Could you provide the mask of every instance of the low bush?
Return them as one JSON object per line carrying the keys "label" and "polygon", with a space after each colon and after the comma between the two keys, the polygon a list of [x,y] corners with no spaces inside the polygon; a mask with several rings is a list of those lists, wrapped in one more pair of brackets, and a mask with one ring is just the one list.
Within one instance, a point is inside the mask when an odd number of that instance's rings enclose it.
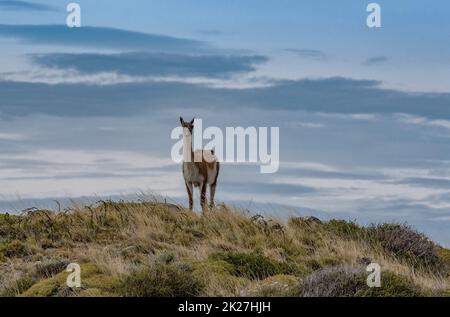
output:
{"label": "low bush", "polygon": [[361,237],[364,233],[364,228],[358,226],[355,222],[342,220],[336,220],[334,219],[324,223],[323,226],[326,231],[345,239],[355,239]]}
{"label": "low bush", "polygon": [[239,277],[243,277],[251,279],[264,279],[271,276],[283,274],[294,275],[298,273],[298,268],[294,265],[273,260],[259,253],[220,253],[213,255],[213,258],[224,261],[232,265],[231,275],[232,274]]}
{"label": "low bush", "polygon": [[14,240],[2,246],[1,250],[0,251],[4,256],[8,258],[19,257],[23,257],[30,254],[31,252],[30,248],[24,243],[18,240]]}
{"label": "low bush", "polygon": [[16,239],[20,239],[24,237],[21,233],[19,227],[20,220],[19,216],[6,214],[0,214],[0,241],[3,242],[10,241]]}
{"label": "low bush", "polygon": [[445,248],[439,247],[438,249],[438,253],[440,257],[444,262],[447,266],[448,267],[450,267],[450,250]]}
{"label": "low bush", "polygon": [[409,280],[401,276],[395,274],[392,272],[388,271],[382,273],[381,278],[381,287],[377,288],[369,288],[363,292],[363,296],[370,297],[417,297],[423,295],[421,290]]}
{"label": "low bush", "polygon": [[93,263],[81,263],[81,288],[69,288],[66,283],[69,272],[64,271],[49,278],[47,278],[37,281],[27,290],[20,294],[21,296],[40,297],[81,296],[82,292],[86,293],[83,295],[95,294],[98,296],[113,296],[120,288],[120,281],[114,277],[106,275]]}
{"label": "low bush", "polygon": [[397,258],[405,260],[416,268],[437,272],[443,272],[447,270],[447,266],[443,260],[439,255],[437,246],[423,234],[418,232],[407,225],[401,224],[381,224],[377,225],[371,225],[366,230],[368,239],[380,245],[386,251]]}
{"label": "low bush", "polygon": [[315,271],[303,279],[300,284],[300,288],[302,296],[307,297],[348,297],[355,296],[362,288],[367,287],[362,281],[363,276],[361,270],[346,266],[334,266]]}
{"label": "low bush", "polygon": [[150,266],[135,272],[125,278],[121,286],[121,291],[123,296],[142,297],[189,297],[198,296],[201,292],[204,286],[192,273],[191,271],[181,269],[180,265],[166,264],[160,262],[156,262]]}
{"label": "low bush", "polygon": [[421,295],[420,289],[411,282],[405,278],[398,276],[391,272],[382,272],[381,277],[381,288],[371,288],[367,286],[367,278],[368,274],[363,267],[353,267],[345,265],[338,266],[330,267],[312,273],[302,280],[300,284],[300,291],[303,297],[412,297]]}

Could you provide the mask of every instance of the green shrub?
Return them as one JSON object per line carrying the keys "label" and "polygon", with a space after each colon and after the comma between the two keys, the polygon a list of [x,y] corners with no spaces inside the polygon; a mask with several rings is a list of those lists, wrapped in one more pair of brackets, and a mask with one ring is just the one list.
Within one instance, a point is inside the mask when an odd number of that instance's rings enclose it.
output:
{"label": "green shrub", "polygon": [[364,229],[359,226],[354,222],[350,221],[340,220],[333,219],[323,224],[325,230],[345,239],[355,239],[362,236],[364,233]]}
{"label": "green shrub", "polygon": [[55,244],[52,240],[45,238],[44,238],[39,241],[39,245],[40,245],[42,249],[46,249],[55,248],[56,245]]}
{"label": "green shrub", "polygon": [[13,240],[2,247],[2,252],[4,256],[9,258],[18,257],[22,257],[30,254],[30,249],[27,245],[22,242],[18,240]]}
{"label": "green shrub", "polygon": [[440,257],[445,263],[447,266],[448,268],[450,265],[450,250],[445,248],[439,247],[438,249],[438,253]]}
{"label": "green shrub", "polygon": [[160,261],[164,264],[169,264],[174,262],[175,260],[175,255],[173,253],[167,252],[163,252],[158,258],[159,262]]}
{"label": "green shrub", "polygon": [[106,275],[100,271],[96,265],[92,263],[81,263],[81,288],[69,288],[66,283],[69,272],[63,271],[49,278],[43,279],[38,281],[20,295],[30,297],[40,297],[61,296],[65,297],[70,296],[79,296],[82,292],[86,292],[87,295],[92,292],[100,296],[108,296],[115,295],[119,290],[121,285],[119,279],[111,276]]}
{"label": "green shrub", "polygon": [[232,265],[231,274],[239,277],[243,277],[251,279],[264,279],[273,275],[288,274],[297,274],[299,270],[295,265],[290,265],[286,263],[276,261],[258,253],[220,253],[213,255],[213,258],[224,261]]}
{"label": "green shrub", "polygon": [[370,288],[363,292],[363,296],[370,297],[417,297],[422,295],[420,288],[415,285],[409,280],[403,277],[397,275],[389,271],[387,271],[382,273],[381,278],[381,287],[377,288]]}
{"label": "green shrub", "polygon": [[371,288],[367,286],[367,277],[369,273],[366,272],[364,267],[353,267],[344,265],[339,266],[330,267],[314,272],[301,281],[300,285],[300,289],[302,296],[307,297],[410,297],[421,296],[421,292],[419,288],[410,281],[405,278],[398,276],[391,272],[381,272],[381,288]]}
{"label": "green shrub", "polygon": [[0,214],[0,241],[5,242],[10,241],[14,239],[19,239],[24,238],[23,234],[21,234],[19,226],[20,222],[20,217],[15,215],[4,214]]}
{"label": "green shrub", "polygon": [[367,228],[367,238],[372,241],[382,246],[383,249],[397,258],[405,260],[416,268],[429,270],[436,272],[443,272],[447,270],[447,266],[443,260],[439,255],[436,245],[423,234],[418,232],[407,225],[401,224],[381,224],[377,225],[372,225]]}
{"label": "green shrub", "polygon": [[156,262],[149,267],[133,273],[124,279],[121,288],[122,296],[141,297],[187,297],[198,296],[201,292],[204,286],[192,273],[193,272],[184,270],[173,264],[165,264],[160,262]]}

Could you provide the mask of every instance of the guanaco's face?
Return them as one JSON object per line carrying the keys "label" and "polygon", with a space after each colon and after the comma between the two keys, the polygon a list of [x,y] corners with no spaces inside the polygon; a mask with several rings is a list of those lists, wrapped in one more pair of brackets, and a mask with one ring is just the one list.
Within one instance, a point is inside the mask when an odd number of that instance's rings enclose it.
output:
{"label": "guanaco's face", "polygon": [[189,122],[185,122],[182,117],[180,117],[180,121],[183,128],[187,128],[189,130],[190,134],[192,134],[194,126],[194,122],[195,118],[193,119]]}

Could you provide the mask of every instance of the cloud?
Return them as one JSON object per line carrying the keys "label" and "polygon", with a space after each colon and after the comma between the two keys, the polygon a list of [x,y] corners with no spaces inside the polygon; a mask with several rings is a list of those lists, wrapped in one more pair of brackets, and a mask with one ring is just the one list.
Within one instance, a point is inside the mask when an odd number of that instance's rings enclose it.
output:
{"label": "cloud", "polygon": [[282,168],[297,169],[314,171],[323,172],[338,172],[338,168],[337,167],[321,163],[315,162],[282,162]]}
{"label": "cloud", "polygon": [[450,189],[450,177],[448,178],[432,178],[418,177],[416,178],[406,178],[399,181],[397,183],[414,185],[419,186],[423,186],[435,188],[445,188]]}
{"label": "cloud", "polygon": [[[135,194],[144,190],[150,190],[164,191],[173,195],[179,190],[181,176],[177,165],[170,159],[132,151],[108,150],[95,150],[45,149],[39,149],[21,152],[4,153],[0,154],[1,163],[0,168],[0,185],[2,189],[0,193],[0,200],[11,199],[22,197],[32,198],[53,197],[76,197],[88,195],[94,195],[100,192],[104,195],[117,195],[129,193]],[[166,167],[175,167],[171,170],[161,170]]]}
{"label": "cloud", "polygon": [[69,28],[64,25],[0,25],[0,36],[4,37],[17,39],[26,43],[31,43],[69,46],[134,50],[147,50],[173,52],[188,51],[192,52],[209,50],[210,48],[206,43],[189,39],[185,39],[161,35],[151,34],[112,28],[100,27],[84,26],[80,28]]}
{"label": "cloud", "polygon": [[385,56],[376,56],[366,59],[363,63],[363,65],[370,66],[378,65],[386,63],[388,60],[389,59]]}
{"label": "cloud", "polygon": [[450,216],[443,216],[439,217],[433,218],[434,221],[446,221],[444,222],[449,221],[450,223]]}
{"label": "cloud", "polygon": [[322,60],[327,58],[327,55],[322,51],[314,49],[286,49],[285,51],[296,54],[297,55],[303,58],[314,59],[318,59]]}
{"label": "cloud", "polygon": [[278,195],[283,197],[286,196],[310,194],[316,191],[312,188],[304,186],[285,184],[266,184],[268,183],[253,182],[249,181],[244,183],[238,182],[224,182],[220,185],[223,191],[231,193],[245,193],[249,198],[255,194],[263,194]]}
{"label": "cloud", "polygon": [[346,120],[367,121],[376,121],[380,119],[379,115],[375,113],[352,113],[348,114],[330,113],[317,113],[318,117],[337,119]]}
{"label": "cloud", "polygon": [[82,74],[72,69],[63,69],[36,67],[30,67],[30,69],[22,71],[0,73],[0,81],[31,84],[38,84],[57,85],[70,84],[93,85],[99,85],[97,86],[124,84],[149,82],[153,81],[157,81],[161,78],[153,78],[137,76],[132,76],[109,72],[104,72],[92,74]]}
{"label": "cloud", "polygon": [[350,115],[358,114],[359,119],[371,119],[374,113],[382,114],[407,113],[436,118],[449,118],[450,110],[448,106],[450,102],[450,93],[416,93],[416,94],[380,88],[378,81],[364,80],[357,80],[342,78],[330,78],[328,79],[281,81],[270,87],[241,91],[242,102],[249,106],[277,109],[300,109],[311,112],[336,113]]}
{"label": "cloud", "polygon": [[297,122],[296,126],[297,125],[299,127],[315,129],[323,128],[327,125],[321,123],[307,122]]}
{"label": "cloud", "polygon": [[[331,211],[343,211],[347,209],[358,210],[359,206],[367,210],[389,214],[387,206],[397,206],[395,215],[399,217],[400,205],[411,220],[412,205],[419,206],[424,210],[431,211],[421,217],[429,219],[430,215],[446,211],[450,206],[450,198],[449,194],[450,180],[450,169],[442,171],[440,167],[431,166],[426,170],[419,168],[413,168],[396,173],[394,168],[390,174],[385,168],[369,168],[363,174],[360,168],[346,168],[337,173],[323,173],[319,176],[312,173],[297,173],[292,170],[289,174],[283,173],[274,176],[272,183],[295,186],[313,189],[305,195],[299,196],[294,200],[299,204],[312,208],[318,208]],[[431,175],[439,173],[446,176],[434,177]],[[412,177],[410,175],[430,175],[428,176]],[[333,208],[326,205],[333,201]],[[345,177],[352,174],[357,177]]]}
{"label": "cloud", "polygon": [[416,125],[429,126],[442,128],[446,129],[450,129],[450,120],[440,119],[430,120],[429,118],[418,116],[406,114],[399,114],[395,116],[398,120],[398,121],[403,123]]}
{"label": "cloud", "polygon": [[0,166],[0,172],[3,181],[8,180],[14,181],[23,180],[39,180],[86,178],[108,178],[112,177],[121,178],[154,175],[160,174],[163,169],[168,167],[172,167],[176,165],[170,158],[162,158],[131,151],[103,150],[68,150],[40,149],[25,152],[15,153],[16,152],[0,154],[2,162]]}
{"label": "cloud", "polygon": [[301,111],[349,115],[354,114],[371,114],[375,113],[384,114],[406,113],[436,119],[450,118],[450,94],[442,93],[424,94],[415,94],[379,88],[376,81],[331,78],[329,79],[281,81],[272,82],[272,86],[246,89],[224,88],[213,88],[194,84],[174,82],[158,82],[128,83],[102,86],[89,84],[59,84],[53,85],[34,83],[24,83],[5,81],[0,81],[0,112],[6,116],[22,116],[34,113],[40,113],[61,116],[120,116],[171,108],[177,109],[194,106],[213,111],[220,109],[239,109],[243,107],[253,109]]}
{"label": "cloud", "polygon": [[20,141],[25,140],[29,138],[29,136],[19,133],[4,133],[0,132],[0,141]]}
{"label": "cloud", "polygon": [[447,193],[449,189],[441,188],[431,188],[427,186],[420,187],[415,185],[407,184],[397,184],[384,181],[368,180],[362,180],[331,178],[309,178],[303,177],[299,178],[295,177],[280,177],[274,180],[275,184],[298,185],[313,188],[317,191],[320,191],[323,196],[327,195],[332,196],[337,200],[346,201],[375,199],[383,201],[402,199],[410,201],[418,201],[423,202],[428,200],[430,196]]}
{"label": "cloud", "polygon": [[233,74],[254,71],[255,65],[267,61],[267,57],[255,55],[251,56],[227,55],[188,55],[159,53],[137,52],[113,54],[56,54],[34,55],[31,56],[33,62],[41,66],[52,68],[76,70],[82,74],[92,74],[106,72],[112,72],[125,75],[140,76],[177,76],[184,77],[188,76],[223,77],[227,77]]}
{"label": "cloud", "polygon": [[24,11],[55,11],[55,8],[51,6],[43,4],[35,3],[30,2],[26,1],[11,0],[7,1],[8,0],[3,0],[1,1],[0,2],[0,9],[3,10],[15,11],[15,10],[19,11],[23,10]]}
{"label": "cloud", "polygon": [[58,85],[70,84],[91,85],[101,86],[125,84],[178,83],[197,85],[214,88],[245,89],[259,87],[266,87],[272,85],[272,80],[265,78],[256,78],[251,76],[251,73],[239,73],[228,76],[216,77],[195,76],[197,77],[171,75],[159,76],[150,75],[142,76],[120,74],[115,72],[104,72],[88,74],[81,73],[73,69],[65,69],[49,68],[34,66],[26,70],[0,73],[0,82],[13,82],[18,83]]}

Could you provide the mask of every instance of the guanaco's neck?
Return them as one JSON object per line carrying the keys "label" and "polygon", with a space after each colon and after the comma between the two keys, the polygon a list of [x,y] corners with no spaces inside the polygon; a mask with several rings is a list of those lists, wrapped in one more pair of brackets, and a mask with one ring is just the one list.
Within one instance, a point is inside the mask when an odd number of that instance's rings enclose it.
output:
{"label": "guanaco's neck", "polygon": [[194,157],[192,141],[192,135],[188,128],[183,128],[183,160],[186,162],[192,162],[194,161]]}

